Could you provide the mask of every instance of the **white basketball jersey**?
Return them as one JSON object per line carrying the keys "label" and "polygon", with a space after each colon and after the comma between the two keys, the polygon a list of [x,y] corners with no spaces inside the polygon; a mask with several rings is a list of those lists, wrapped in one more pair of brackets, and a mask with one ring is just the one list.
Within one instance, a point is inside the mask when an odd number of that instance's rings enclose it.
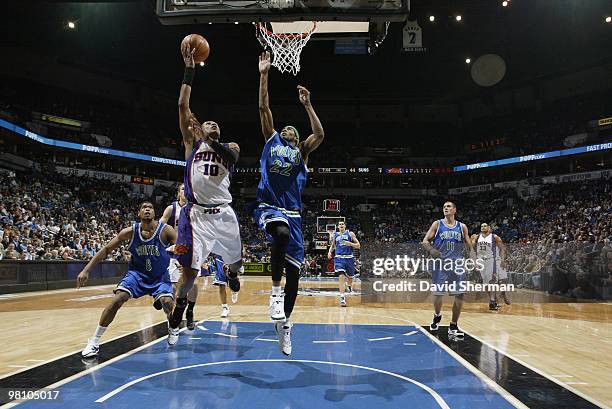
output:
{"label": "white basketball jersey", "polygon": [[486,236],[486,237],[481,234],[479,234],[477,243],[476,248],[476,252],[478,257],[484,259],[493,258],[497,258],[499,255],[499,249],[495,241],[493,233]]}
{"label": "white basketball jersey", "polygon": [[229,191],[231,175],[230,168],[227,162],[220,157],[209,145],[201,140],[198,140],[195,145],[191,156],[189,157],[186,169],[185,194],[189,201],[203,205],[216,204],[224,204],[232,202],[232,197]]}
{"label": "white basketball jersey", "polygon": [[180,214],[183,206],[180,206],[179,202],[177,200],[174,204],[174,212],[173,216],[174,216],[173,220],[174,222],[172,227],[177,231],[178,231],[179,221]]}

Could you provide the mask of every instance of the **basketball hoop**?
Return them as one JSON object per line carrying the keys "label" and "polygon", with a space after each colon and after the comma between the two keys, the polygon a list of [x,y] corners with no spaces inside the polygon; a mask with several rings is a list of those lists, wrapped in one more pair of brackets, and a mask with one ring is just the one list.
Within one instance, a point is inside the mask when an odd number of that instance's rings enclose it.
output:
{"label": "basketball hoop", "polygon": [[257,23],[258,37],[263,46],[267,46],[271,48],[273,55],[271,65],[275,66],[281,73],[290,72],[295,76],[300,70],[300,56],[302,49],[309,40],[311,35],[315,32],[317,24],[315,21],[305,23],[313,24],[309,31],[275,33],[267,28],[263,23]]}

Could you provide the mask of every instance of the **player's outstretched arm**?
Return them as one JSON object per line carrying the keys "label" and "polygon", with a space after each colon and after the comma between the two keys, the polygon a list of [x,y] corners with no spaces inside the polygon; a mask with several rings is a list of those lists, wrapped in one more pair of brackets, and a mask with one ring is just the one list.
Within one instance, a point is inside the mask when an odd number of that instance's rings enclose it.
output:
{"label": "player's outstretched arm", "polygon": [[432,224],[426,234],[422,242],[423,247],[428,251],[431,256],[436,257],[440,257],[441,255],[440,251],[434,248],[431,243],[434,239],[439,226],[439,221],[437,220],[432,223]]}
{"label": "player's outstretched arm", "polygon": [[99,251],[93,257],[79,274],[77,277],[76,288],[79,288],[84,285],[88,279],[89,274],[92,268],[100,262],[106,259],[114,250],[120,246],[121,242],[128,241],[132,238],[132,226],[124,229],[116,236],[112,239]]}
{"label": "player's outstretched arm", "polygon": [[170,218],[171,218],[172,214],[173,207],[174,206],[170,205],[166,207],[162,216],[159,220],[159,222],[167,223]]}
{"label": "player's outstretched arm", "polygon": [[182,53],[185,65],[185,71],[183,80],[180,91],[178,103],[179,111],[179,124],[185,148],[185,155],[186,159],[191,155],[195,141],[194,133],[191,128],[191,121],[192,115],[189,104],[192,84],[195,72],[195,64],[193,56],[196,49],[191,50],[191,49],[188,43],[187,45],[182,51]]}
{"label": "player's outstretched arm", "polygon": [[307,161],[309,154],[319,147],[319,145],[323,142],[324,136],[324,131],[321,123],[312,106],[310,98],[310,92],[303,86],[299,85],[298,87],[299,97],[300,101],[305,108],[310,120],[310,122],[312,133],[301,145],[301,151],[305,161]]}
{"label": "player's outstretched arm", "polygon": [[260,81],[259,94],[259,109],[262,131],[265,141],[271,138],[274,132],[274,126],[272,113],[269,106],[268,85],[268,75],[271,64],[269,52],[265,52],[260,55],[259,60]]}

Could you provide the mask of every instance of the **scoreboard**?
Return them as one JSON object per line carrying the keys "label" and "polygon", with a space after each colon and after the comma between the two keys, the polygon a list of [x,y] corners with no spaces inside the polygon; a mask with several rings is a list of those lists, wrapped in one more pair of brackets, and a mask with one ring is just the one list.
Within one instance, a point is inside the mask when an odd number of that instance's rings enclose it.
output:
{"label": "scoreboard", "polygon": [[340,200],[334,199],[325,199],[323,203],[323,209],[324,211],[328,211],[339,212],[340,210]]}

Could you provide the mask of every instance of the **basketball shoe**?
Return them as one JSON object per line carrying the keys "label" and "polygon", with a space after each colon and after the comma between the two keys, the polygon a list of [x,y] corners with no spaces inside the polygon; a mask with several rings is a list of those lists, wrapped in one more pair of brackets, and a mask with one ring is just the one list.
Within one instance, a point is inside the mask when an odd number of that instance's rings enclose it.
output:
{"label": "basketball shoe", "polygon": [[284,295],[271,295],[269,303],[269,310],[270,318],[274,321],[285,320],[284,303]]}
{"label": "basketball shoe", "polygon": [[93,343],[91,339],[89,339],[87,345],[84,349],[81,354],[83,358],[90,358],[98,355],[99,351],[99,345]]}
{"label": "basketball shoe", "polygon": [[291,333],[292,324],[288,321],[278,321],[274,323],[279,342],[279,347],[282,353],[288,356],[292,354]]}

